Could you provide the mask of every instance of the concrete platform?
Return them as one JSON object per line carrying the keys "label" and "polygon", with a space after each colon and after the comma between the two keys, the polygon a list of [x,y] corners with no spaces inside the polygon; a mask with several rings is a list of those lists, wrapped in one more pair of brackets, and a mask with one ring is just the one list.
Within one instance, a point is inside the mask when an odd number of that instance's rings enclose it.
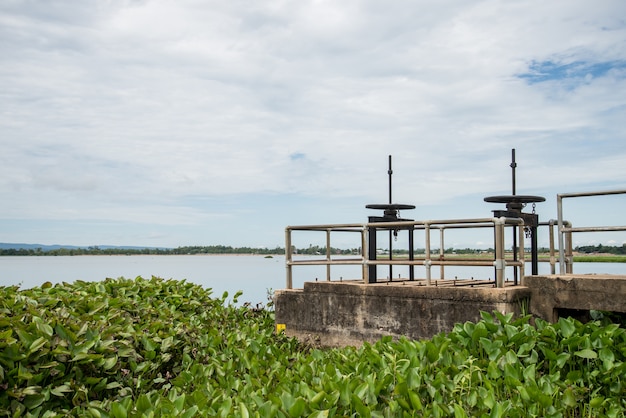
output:
{"label": "concrete platform", "polygon": [[526,313],[553,322],[560,317],[577,311],[584,312],[595,310],[626,313],[626,276],[606,275],[549,275],[524,277],[524,286],[514,286],[510,283],[503,288],[495,288],[492,282],[457,280],[432,281],[433,286],[425,286],[424,280],[387,282],[365,285],[362,280],[334,282],[306,282],[303,289],[276,290],[275,295],[276,324],[288,334],[306,342],[322,346],[360,345],[365,341],[373,342],[384,336],[398,338],[402,336],[412,339],[430,338],[438,333],[451,331],[455,324],[481,320],[480,311],[521,314]]}
{"label": "concrete platform", "polygon": [[529,276],[525,277],[525,285],[531,290],[530,312],[535,316],[551,322],[557,321],[560,316],[565,316],[570,311],[588,311],[593,310],[626,313],[626,275],[590,274],[564,274],[559,275]]}
{"label": "concrete platform", "polygon": [[279,290],[275,292],[275,306],[276,322],[278,326],[284,325],[285,332],[302,340],[325,346],[359,345],[366,341],[374,342],[384,336],[398,338],[402,336],[413,339],[429,338],[442,331],[450,331],[456,323],[480,320],[480,311],[494,311],[520,313],[528,303],[530,291],[527,287],[515,286],[495,288],[492,283],[480,285],[476,282],[474,288],[469,284],[455,286],[451,279],[435,286],[426,286],[420,281],[389,282],[365,285],[361,280],[344,282],[306,282],[303,289]]}

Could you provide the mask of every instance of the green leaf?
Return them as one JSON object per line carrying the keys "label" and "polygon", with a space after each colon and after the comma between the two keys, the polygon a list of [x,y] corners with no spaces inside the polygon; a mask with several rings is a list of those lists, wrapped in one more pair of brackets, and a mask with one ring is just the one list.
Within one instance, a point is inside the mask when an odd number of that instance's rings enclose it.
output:
{"label": "green leaf", "polygon": [[573,319],[569,318],[560,318],[557,324],[560,328],[563,337],[567,338],[571,337],[574,333],[576,329],[575,324]]}
{"label": "green leaf", "polygon": [[113,418],[127,418],[128,414],[126,409],[122,403],[118,402],[112,402],[111,407],[111,411],[110,411]]}
{"label": "green leaf", "polygon": [[454,404],[453,409],[454,407],[454,417],[457,418],[467,418],[467,414],[463,408],[459,405],[458,404]]}
{"label": "green leaf", "polygon": [[598,357],[597,353],[594,351],[590,349],[582,349],[584,350],[576,351],[574,354],[579,357],[586,359],[594,359]]}
{"label": "green leaf", "polygon": [[50,392],[54,395],[60,397],[64,396],[65,393],[69,393],[74,391],[68,385],[64,384],[53,388]]}
{"label": "green leaf", "polygon": [[523,372],[523,375],[526,382],[530,382],[535,383],[536,375],[536,366],[535,364],[531,364],[525,368]]}
{"label": "green leaf", "polygon": [[485,323],[490,323],[490,324],[494,322],[493,316],[489,313],[485,311],[480,311],[480,315],[483,321],[487,322]]}
{"label": "green leaf", "polygon": [[560,369],[564,367],[564,366],[570,358],[570,354],[565,352],[561,353],[556,357],[556,363],[558,368]]}
{"label": "green leaf", "polygon": [[302,397],[298,397],[288,411],[291,417],[301,417],[306,407],[306,402]]}
{"label": "green leaf", "polygon": [[326,395],[326,392],[322,391],[321,391],[317,393],[310,399],[310,404],[313,408],[317,408],[319,404],[323,401]]}
{"label": "green leaf", "polygon": [[173,336],[170,336],[162,340],[161,347],[161,352],[164,353],[168,351],[173,346],[173,342],[174,340]]}
{"label": "green leaf", "polygon": [[421,411],[423,410],[423,406],[421,402],[420,397],[415,392],[411,391],[409,391],[409,400],[411,405],[414,410]]}
{"label": "green leaf", "polygon": [[43,394],[38,394],[34,395],[26,396],[23,402],[27,409],[31,410],[36,408],[42,405],[45,400],[45,395]]}
{"label": "green leaf", "polygon": [[53,328],[49,325],[45,323],[41,322],[37,322],[36,325],[38,330],[44,334],[49,338],[52,337],[53,333]]}
{"label": "green leaf", "polygon": [[[193,417],[197,415],[199,411],[199,407],[197,405],[193,405],[188,409],[181,415],[181,418],[189,418]],[[242,414],[243,417],[248,416]]]}
{"label": "green leaf", "polygon": [[241,415],[242,418],[249,418],[249,412],[246,406],[243,402],[240,402],[239,407]]}
{"label": "green leaf", "polygon": [[327,410],[321,410],[319,411],[315,411],[311,413],[308,417],[309,418],[327,418],[329,415],[329,411]]}
{"label": "green leaf", "polygon": [[109,370],[111,369],[117,364],[118,360],[117,356],[115,355],[112,357],[106,358],[104,361],[102,368],[105,370]]}
{"label": "green leaf", "polygon": [[601,396],[597,396],[599,397],[595,397],[590,400],[589,405],[593,408],[599,408],[603,403],[605,399]]}
{"label": "green leaf", "polygon": [[366,407],[361,399],[355,395],[352,395],[352,406],[356,409],[356,413],[357,411],[359,417],[371,417],[371,413],[370,409]]}
{"label": "green leaf", "polygon": [[31,354],[41,349],[45,345],[48,340],[48,339],[44,337],[40,337],[36,339],[30,344],[29,350],[29,354]]}
{"label": "green leaf", "polygon": [[609,348],[605,347],[601,349],[600,349],[598,353],[599,358],[603,363],[605,369],[607,370],[611,370],[614,366],[615,357],[613,352],[612,352]]}
{"label": "green leaf", "polygon": [[571,408],[575,406],[576,406],[577,403],[576,398],[573,391],[571,387],[568,387],[563,393],[562,399],[561,399],[564,405]]}
{"label": "green leaf", "polygon": [[141,394],[138,399],[136,405],[138,411],[144,413],[145,413],[152,409],[152,404],[147,394]]}
{"label": "green leaf", "polygon": [[18,367],[18,376],[17,374],[18,379],[22,381],[26,381],[32,379],[34,376],[31,371],[22,364],[20,363]]}

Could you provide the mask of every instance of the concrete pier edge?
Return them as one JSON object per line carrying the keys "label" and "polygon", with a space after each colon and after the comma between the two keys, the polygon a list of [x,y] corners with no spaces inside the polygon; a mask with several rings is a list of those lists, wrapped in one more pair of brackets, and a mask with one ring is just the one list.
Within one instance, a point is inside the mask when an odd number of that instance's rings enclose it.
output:
{"label": "concrete pier edge", "polygon": [[274,296],[276,325],[286,333],[306,342],[321,346],[334,346],[361,345],[364,341],[373,342],[384,336],[396,338],[422,339],[431,337],[441,332],[450,332],[457,323],[480,321],[480,311],[522,314],[528,314],[553,322],[558,320],[559,312],[570,310],[594,310],[618,312],[626,312],[626,300],[620,296],[626,294],[626,276],[604,275],[545,275],[524,277],[524,286],[511,286],[502,288],[458,286],[421,286],[414,282],[398,282],[365,284],[360,280],[305,282],[303,289],[290,289],[276,290]]}

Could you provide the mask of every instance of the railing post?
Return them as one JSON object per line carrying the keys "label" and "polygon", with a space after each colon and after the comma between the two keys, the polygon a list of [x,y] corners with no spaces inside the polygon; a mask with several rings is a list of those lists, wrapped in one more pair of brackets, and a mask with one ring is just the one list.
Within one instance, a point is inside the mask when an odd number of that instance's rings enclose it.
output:
{"label": "railing post", "polygon": [[555,256],[554,235],[554,221],[552,218],[549,222],[549,231],[550,253],[550,270],[553,276],[556,272],[556,260]]}
{"label": "railing post", "polygon": [[572,231],[567,231],[565,235],[565,250],[566,274],[573,274],[573,259],[572,236]]}
{"label": "railing post", "polygon": [[331,242],[330,238],[331,230],[330,228],[326,230],[326,259],[328,262],[327,266],[326,264],[327,281],[331,281],[331,263],[330,265],[331,257]]}
{"label": "railing post", "polygon": [[368,267],[367,260],[368,262],[367,251],[367,228],[363,227],[361,230],[361,246],[362,268],[362,278],[364,283],[369,283]]}
{"label": "railing post", "polygon": [[519,244],[518,251],[518,260],[520,263],[519,267],[516,266],[515,268],[519,269],[520,285],[523,286],[526,284],[524,279],[525,275],[525,255],[524,244],[525,232],[523,227],[518,227],[520,228],[516,228],[518,232],[518,240]]}
{"label": "railing post", "polygon": [[[440,227],[440,250],[439,259],[441,262],[445,258],[444,245],[444,233],[445,227]],[[444,280],[445,276],[445,271],[444,264],[440,264],[440,279]]]}
{"label": "railing post", "polygon": [[291,234],[291,230],[289,226],[285,230],[285,241],[286,263],[286,289],[292,289],[293,286],[292,281],[292,255]]}
{"label": "railing post", "polygon": [[429,286],[431,285],[431,265],[430,242],[430,223],[424,223],[425,229],[424,228],[425,233],[425,260],[424,260],[426,280],[426,285]]}
{"label": "railing post", "polygon": [[559,248],[559,274],[566,274],[565,255],[565,249],[563,227],[564,227],[563,220],[563,201],[562,203],[563,197],[559,194],[557,194],[557,216],[558,226]]}
{"label": "railing post", "polygon": [[504,251],[504,218],[499,218],[494,220],[495,236],[495,258],[494,262],[496,277],[496,287],[501,288],[504,286],[504,270],[505,266]]}

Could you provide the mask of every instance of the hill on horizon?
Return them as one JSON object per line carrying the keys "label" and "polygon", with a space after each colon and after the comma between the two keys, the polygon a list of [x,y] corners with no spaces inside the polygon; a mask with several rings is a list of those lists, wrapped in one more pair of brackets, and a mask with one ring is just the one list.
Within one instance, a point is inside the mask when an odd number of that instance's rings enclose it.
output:
{"label": "hill on horizon", "polygon": [[169,248],[140,246],[124,246],[102,245],[81,246],[69,245],[53,244],[49,245],[39,244],[17,243],[0,243],[0,250],[9,249],[14,249],[18,250],[22,249],[29,250],[36,250],[40,248],[43,252],[61,249],[86,249],[90,248],[109,249],[128,249],[132,250],[153,249],[167,249]]}

